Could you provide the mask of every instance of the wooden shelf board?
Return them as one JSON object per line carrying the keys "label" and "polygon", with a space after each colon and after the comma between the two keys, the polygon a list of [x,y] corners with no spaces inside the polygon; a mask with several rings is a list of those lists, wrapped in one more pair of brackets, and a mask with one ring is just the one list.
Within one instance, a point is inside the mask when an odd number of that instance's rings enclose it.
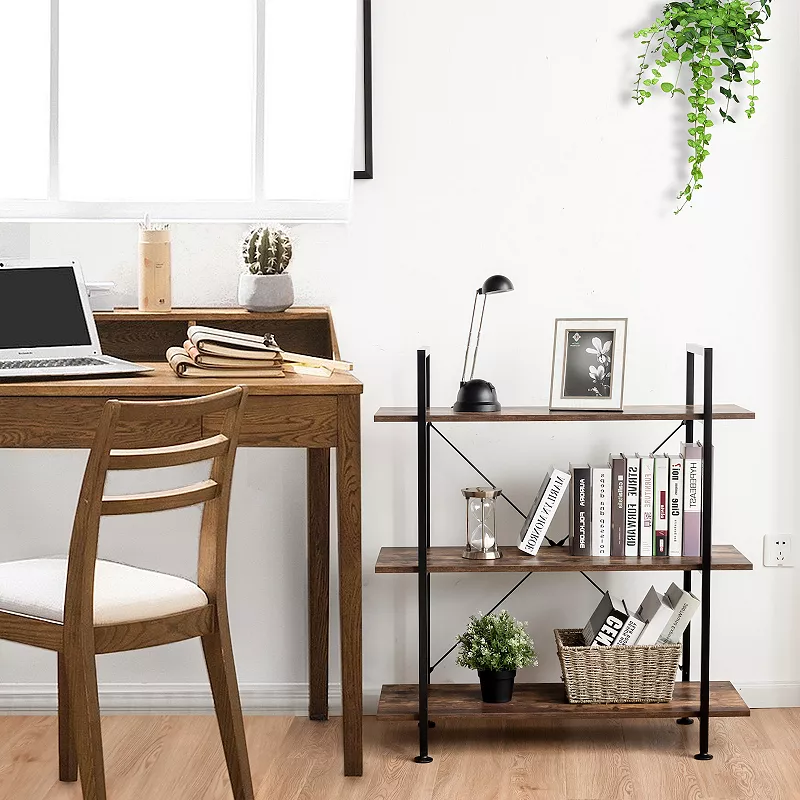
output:
{"label": "wooden shelf board", "polygon": [[242,308],[212,307],[201,308],[197,307],[174,308],[169,311],[143,312],[135,308],[116,308],[112,311],[94,312],[94,318],[98,321],[128,321],[132,319],[151,319],[155,321],[186,321],[199,319],[206,321],[267,320],[301,319],[306,320],[327,320],[330,315],[329,309],[325,307],[292,307],[282,312],[250,312]]}
{"label": "wooden shelf board", "polygon": [[[504,557],[493,561],[468,560],[461,557],[463,547],[432,547],[428,549],[428,573],[493,572],[651,571],[670,571],[699,570],[702,566],[700,557],[587,557],[570,555],[567,548],[544,546],[536,556],[528,556],[514,547],[500,547]],[[374,571],[379,574],[417,573],[417,549],[413,547],[382,547]],[[712,545],[712,570],[753,570],[753,564],[733,545]]]}
{"label": "wooden shelf board", "polygon": [[[460,717],[517,717],[542,715],[578,718],[663,718],[698,717],[700,709],[700,682],[676,683],[672,702],[660,704],[571,704],[567,702],[563,683],[516,684],[512,701],[505,704],[486,704],[481,701],[479,684],[431,684],[429,696],[429,715],[434,719]],[[378,720],[416,720],[418,716],[418,688],[416,684],[402,685],[383,685],[377,714]],[[710,683],[710,717],[750,716],[749,708],[730,682],[720,681]]]}
{"label": "wooden shelf board", "polygon": [[[567,421],[617,421],[702,420],[704,408],[700,405],[640,405],[626,407],[621,411],[552,411],[546,407],[504,407],[500,412],[482,413],[455,413],[451,408],[433,407],[428,410],[428,422],[544,422]],[[375,415],[374,422],[415,422],[417,418],[417,409],[413,407],[381,407]],[[733,404],[715,404],[713,408],[714,420],[732,420],[755,419],[754,412]]]}

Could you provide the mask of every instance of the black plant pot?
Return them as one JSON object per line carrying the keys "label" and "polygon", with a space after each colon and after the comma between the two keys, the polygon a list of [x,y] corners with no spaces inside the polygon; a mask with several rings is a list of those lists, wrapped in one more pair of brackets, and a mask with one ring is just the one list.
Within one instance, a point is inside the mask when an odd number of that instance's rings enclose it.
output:
{"label": "black plant pot", "polygon": [[486,703],[506,703],[512,700],[516,670],[490,671],[479,670],[478,672],[481,688],[482,700]]}

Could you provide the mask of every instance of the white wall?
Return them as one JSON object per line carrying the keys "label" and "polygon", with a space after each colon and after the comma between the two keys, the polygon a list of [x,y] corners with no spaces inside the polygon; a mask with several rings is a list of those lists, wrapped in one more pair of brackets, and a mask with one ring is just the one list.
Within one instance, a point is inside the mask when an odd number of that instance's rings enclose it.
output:
{"label": "white wall", "polygon": [[[685,341],[715,344],[717,397],[755,409],[755,422],[727,422],[717,426],[716,541],[734,543],[757,564],[752,573],[714,575],[712,676],[744,686],[751,703],[800,703],[799,609],[796,573],[759,567],[762,533],[800,532],[794,517],[797,376],[792,366],[799,333],[794,311],[797,292],[798,112],[789,99],[796,92],[798,8],[777,3],[761,60],[760,110],[753,121],[714,130],[713,151],[695,207],[673,217],[674,196],[686,172],[683,109],[661,97],[640,109],[628,97],[639,46],[630,35],[650,13],[639,1],[546,5],[512,0],[500,6],[463,0],[387,0],[374,5],[376,181],[357,183],[352,224],[299,229],[294,274],[300,302],[332,305],[342,349],[364,381],[364,682],[371,697],[383,683],[415,679],[415,582],[412,576],[375,576],[372,569],[380,546],[414,542],[415,464],[413,427],[376,425],[370,420],[378,406],[413,403],[415,347],[431,347],[434,404],[450,404],[456,391],[473,290],[487,275],[501,271],[515,282],[514,294],[490,298],[478,372],[497,384],[503,404],[547,403],[554,316],[622,316],[630,318],[626,399],[629,404],[682,402]],[[231,524],[231,601],[239,675],[252,706],[283,694],[296,705],[305,671],[304,465],[301,453],[242,451],[237,467]],[[608,424],[451,427],[450,434],[518,504],[528,505],[548,464],[603,459],[610,450],[650,450],[669,432],[669,424]],[[64,550],[85,453],[5,451],[0,456],[3,559]],[[0,253],[80,257],[90,279],[115,279],[127,304],[135,303],[135,227],[115,224],[34,224],[0,227]],[[244,225],[180,225],[174,230],[175,304],[231,304],[235,300],[237,243]],[[541,656],[536,680],[558,680],[552,628],[583,624],[598,596],[580,575],[534,575],[506,606],[529,623]],[[156,691],[204,681],[199,648],[192,644],[100,659],[100,678],[106,684],[157,683]],[[490,606],[514,583],[513,575],[434,577],[433,654],[447,649],[470,613]],[[462,488],[476,478],[449,450],[434,444],[434,544],[459,544],[462,536]],[[26,703],[53,681],[54,661],[45,653],[5,644],[0,650],[0,701]],[[189,572],[192,554],[171,533],[174,518],[163,518],[139,538],[107,535],[105,553],[150,564],[156,548],[169,541],[166,568]],[[650,582],[647,575],[598,575],[598,581],[637,604]],[[512,544],[520,521],[507,506],[501,510],[502,539]],[[450,659],[436,679],[471,681]],[[335,657],[330,680],[339,681]]]}

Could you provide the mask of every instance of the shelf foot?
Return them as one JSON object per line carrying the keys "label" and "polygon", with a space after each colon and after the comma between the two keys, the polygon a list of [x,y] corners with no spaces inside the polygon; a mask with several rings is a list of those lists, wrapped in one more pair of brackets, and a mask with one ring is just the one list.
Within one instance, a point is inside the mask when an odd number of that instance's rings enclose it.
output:
{"label": "shelf foot", "polygon": [[713,755],[709,753],[699,753],[694,756],[695,760],[704,761],[709,761],[713,759]]}
{"label": "shelf foot", "polygon": [[423,756],[422,755],[414,757],[414,761],[417,763],[425,764],[433,762],[433,758],[429,756]]}
{"label": "shelf foot", "polygon": [[691,725],[695,722],[692,718],[688,717],[683,717],[685,718],[679,718],[676,722],[680,725]]}
{"label": "shelf foot", "polygon": [[[435,721],[429,719],[428,723],[428,727],[429,729],[433,729],[437,726],[436,725]],[[419,728],[420,724],[418,721],[418,726]]]}

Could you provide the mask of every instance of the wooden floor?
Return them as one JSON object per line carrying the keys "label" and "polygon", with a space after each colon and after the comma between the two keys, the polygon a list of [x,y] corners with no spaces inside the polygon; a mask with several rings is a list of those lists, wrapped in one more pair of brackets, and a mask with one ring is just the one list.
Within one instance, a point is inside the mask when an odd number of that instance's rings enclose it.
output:
{"label": "wooden floor", "polygon": [[[341,773],[341,743],[339,719],[324,724],[293,717],[247,717],[247,733],[258,800],[524,800],[614,800],[622,797],[637,800],[769,800],[800,799],[800,709],[754,710],[750,718],[712,720],[712,762],[698,762],[691,758],[697,747],[697,725],[683,727],[668,720],[583,721],[579,720],[546,720],[523,725],[517,722],[443,721],[431,734],[433,764],[415,765],[416,723],[379,723],[372,717],[365,719],[365,777],[345,779]],[[230,794],[213,717],[142,717],[116,716],[103,719],[110,800],[229,800]],[[57,731],[54,717],[0,717],[0,800],[81,800],[79,785],[57,782]]]}

